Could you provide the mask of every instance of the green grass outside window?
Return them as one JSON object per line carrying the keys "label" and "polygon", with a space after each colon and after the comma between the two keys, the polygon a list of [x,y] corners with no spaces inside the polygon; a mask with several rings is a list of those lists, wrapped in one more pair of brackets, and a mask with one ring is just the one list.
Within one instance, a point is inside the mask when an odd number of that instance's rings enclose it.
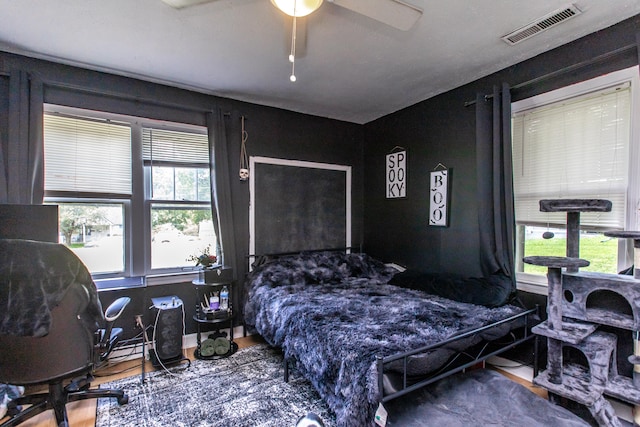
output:
{"label": "green grass outside window", "polygon": [[[618,244],[618,239],[608,237],[601,234],[594,234],[586,235],[582,234],[580,237],[580,258],[585,259],[590,262],[590,266],[580,269],[586,271],[610,273],[616,273]],[[556,238],[549,239],[525,239],[525,256],[566,256],[566,238]],[[524,263],[524,273],[547,275],[547,267],[535,266]]]}

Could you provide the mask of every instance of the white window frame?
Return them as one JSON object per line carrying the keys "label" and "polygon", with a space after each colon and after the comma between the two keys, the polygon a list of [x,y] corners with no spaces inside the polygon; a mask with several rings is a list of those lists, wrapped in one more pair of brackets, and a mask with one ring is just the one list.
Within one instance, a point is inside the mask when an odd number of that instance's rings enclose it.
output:
{"label": "white window frame", "polygon": [[[108,279],[113,283],[110,287],[120,287],[120,277],[123,283],[130,283],[129,277],[144,277],[147,285],[175,283],[177,281],[187,281],[198,276],[194,266],[193,272],[184,268],[151,270],[151,204],[165,201],[151,200],[151,187],[150,170],[143,165],[142,144],[142,128],[155,128],[207,134],[207,129],[203,126],[172,122],[65,106],[57,104],[44,104],[45,113],[58,112],[71,116],[83,117],[129,123],[131,127],[132,175],[132,187],[131,196],[113,199],[93,197],[90,193],[83,197],[72,197],[55,195],[45,195],[45,203],[80,203],[84,202],[123,203],[124,209],[124,271],[120,273],[99,273],[92,275],[95,280]],[[176,276],[184,276],[177,280]]]}
{"label": "white window frame", "polygon": [[[634,66],[582,82],[512,103],[512,115],[525,110],[542,106],[607,88],[613,86],[627,83],[631,84],[631,121],[629,155],[629,172],[625,212],[625,230],[640,230],[640,70],[639,66]],[[547,291],[547,278],[539,275],[517,272],[517,286],[519,290],[546,295]],[[633,245],[621,238],[618,247],[618,267],[621,269],[633,262]]]}

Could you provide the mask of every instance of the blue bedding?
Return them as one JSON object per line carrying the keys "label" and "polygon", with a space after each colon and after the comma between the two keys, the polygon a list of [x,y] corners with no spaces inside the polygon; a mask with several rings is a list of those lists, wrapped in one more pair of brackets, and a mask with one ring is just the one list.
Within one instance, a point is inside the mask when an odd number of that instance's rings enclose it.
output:
{"label": "blue bedding", "polygon": [[[254,269],[245,282],[247,297],[244,320],[270,344],[283,349],[285,357],[293,361],[300,372],[310,380],[335,414],[338,426],[348,427],[374,425],[374,414],[382,395],[378,387],[377,356],[384,357],[427,345],[435,344],[455,335],[521,313],[521,308],[509,305],[493,308],[455,301],[420,291],[387,284],[396,272],[365,254],[348,254],[337,252],[316,252],[280,258]],[[427,363],[434,370],[449,357],[440,351],[433,354],[429,360],[419,359],[411,369],[423,372]],[[472,345],[483,338],[478,336],[463,345]],[[452,347],[445,352],[458,350]]]}

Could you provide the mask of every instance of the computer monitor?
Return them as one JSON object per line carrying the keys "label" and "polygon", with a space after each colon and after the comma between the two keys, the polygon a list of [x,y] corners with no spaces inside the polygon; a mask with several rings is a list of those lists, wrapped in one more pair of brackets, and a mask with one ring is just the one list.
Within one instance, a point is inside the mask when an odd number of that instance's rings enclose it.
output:
{"label": "computer monitor", "polygon": [[0,204],[0,238],[15,239],[24,239],[57,243],[59,242],[58,205],[34,205],[12,204]]}

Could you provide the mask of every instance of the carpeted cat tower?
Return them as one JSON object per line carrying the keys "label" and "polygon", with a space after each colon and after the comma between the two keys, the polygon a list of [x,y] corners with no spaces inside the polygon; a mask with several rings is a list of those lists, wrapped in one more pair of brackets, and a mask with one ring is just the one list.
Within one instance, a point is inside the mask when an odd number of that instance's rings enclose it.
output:
{"label": "carpeted cat tower", "polygon": [[[614,409],[605,397],[609,396],[634,405],[634,426],[640,426],[640,274],[636,268],[634,275],[580,272],[579,268],[589,266],[589,261],[579,258],[579,228],[581,212],[610,212],[612,202],[605,200],[560,199],[540,201],[540,210],[544,212],[567,212],[567,242],[566,257],[544,256],[525,257],[523,262],[548,268],[548,285],[547,320],[533,328],[533,332],[547,338],[548,347],[547,368],[533,379],[533,383],[548,390],[551,394],[569,399],[585,406],[600,426],[622,426],[624,422],[617,417]],[[633,341],[634,353],[627,358],[633,368],[631,377],[620,374],[617,362],[618,334],[598,330],[600,326],[629,331]],[[634,239],[634,266],[640,264],[640,231],[611,231],[604,234],[609,237]],[[564,356],[573,353],[580,357],[563,360]],[[601,304],[603,299],[613,299],[615,304]],[[584,363],[575,363],[576,358]]]}

